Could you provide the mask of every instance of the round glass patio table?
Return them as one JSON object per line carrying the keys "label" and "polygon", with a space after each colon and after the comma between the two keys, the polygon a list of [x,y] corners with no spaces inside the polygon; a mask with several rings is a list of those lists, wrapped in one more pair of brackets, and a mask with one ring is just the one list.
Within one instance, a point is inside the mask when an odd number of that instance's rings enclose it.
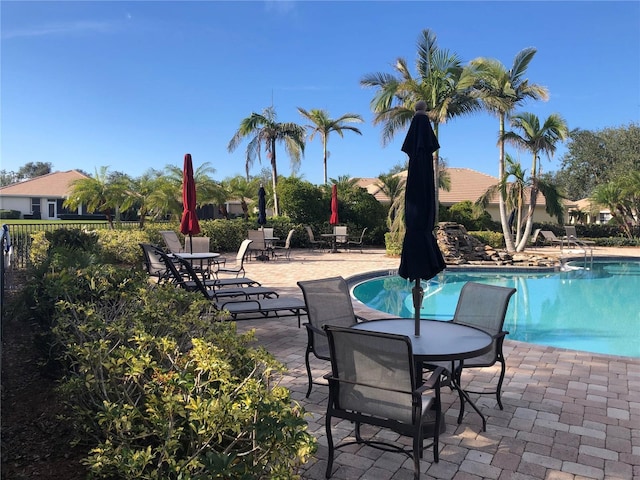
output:
{"label": "round glass patio table", "polygon": [[[422,365],[437,362],[461,361],[464,365],[464,359],[471,358],[487,353],[492,347],[492,337],[480,329],[450,322],[424,319],[420,320],[420,329],[421,335],[415,336],[415,320],[404,318],[393,318],[367,321],[356,324],[351,327],[356,329],[407,336],[411,341],[413,357],[416,364],[416,375],[422,376]],[[461,404],[458,420],[460,424],[464,411],[464,401],[468,402],[481,418],[483,425],[483,431],[486,431],[486,419],[482,413],[459,384],[454,372],[449,372],[450,383],[459,393]]]}
{"label": "round glass patio table", "polygon": [[[203,278],[209,278],[211,274],[211,264],[221,255],[215,252],[205,252],[195,253],[181,252],[179,253],[174,253],[175,256],[188,261],[192,264],[193,266],[194,262],[199,262],[200,270],[202,274]],[[208,263],[206,269],[204,267],[204,262]]]}

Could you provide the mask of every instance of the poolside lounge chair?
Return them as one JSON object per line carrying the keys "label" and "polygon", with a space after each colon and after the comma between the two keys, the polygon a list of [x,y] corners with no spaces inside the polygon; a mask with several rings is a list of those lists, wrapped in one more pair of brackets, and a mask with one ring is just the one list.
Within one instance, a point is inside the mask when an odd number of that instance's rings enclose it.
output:
{"label": "poolside lounge chair", "polygon": [[580,239],[577,234],[576,227],[567,225],[565,228],[566,240],[569,247],[573,244],[579,247],[590,247],[595,245],[595,241]]}
{"label": "poolside lounge chair", "polygon": [[275,298],[279,297],[277,291],[272,288],[260,286],[248,286],[234,285],[223,288],[216,282],[203,282],[189,261],[179,258],[178,262],[185,275],[183,275],[179,272],[170,268],[174,277],[177,275],[176,282],[185,289],[191,291],[198,291],[204,295],[207,299],[217,302],[226,298],[235,298],[240,297],[246,300],[253,297],[262,298]]}
{"label": "poolside lounge chair", "polygon": [[540,232],[544,240],[544,243],[553,246],[558,245],[562,248],[564,241],[556,236],[552,231],[542,230]]}
{"label": "poolside lounge chair", "polygon": [[[496,385],[483,390],[477,390],[463,389],[468,394],[495,394],[499,408],[503,409],[501,398],[501,390],[505,375],[506,363],[503,353],[503,342],[505,337],[509,332],[503,330],[507,309],[511,298],[517,289],[474,282],[468,282],[462,287],[452,322],[480,329],[491,335],[493,340],[491,350],[483,355],[467,359],[462,362],[439,362],[431,365],[444,367],[449,374],[454,376],[454,380],[461,386],[461,378],[463,369],[479,367],[490,367],[500,362],[500,374]],[[460,423],[464,412],[464,397],[460,391],[460,398],[461,406],[459,412],[458,423]]]}
{"label": "poolside lounge chair", "polygon": [[360,319],[355,315],[352,302],[346,281],[341,276],[322,279],[296,282],[303,292],[308,318],[308,322],[304,324],[307,330],[308,339],[305,355],[305,362],[308,378],[308,389],[306,395],[308,399],[312,389],[313,382],[310,364],[310,353],[317,358],[326,361],[330,360],[328,340],[323,327],[328,324],[347,327],[357,323]]}
{"label": "poolside lounge chair", "polygon": [[[328,452],[326,478],[331,478],[335,449],[357,444],[363,444],[386,451],[402,453],[413,459],[414,480],[420,480],[420,465],[425,447],[433,447],[433,462],[439,462],[439,440],[441,416],[440,385],[441,369],[436,369],[427,381],[419,385],[415,375],[415,363],[413,358],[411,340],[406,336],[327,325],[326,330],[330,349],[331,373],[326,376],[329,383],[329,397],[325,421]],[[350,435],[341,444],[333,445],[331,418],[346,420],[355,424],[354,441]],[[360,424],[367,424],[391,430],[397,434],[413,438],[410,446],[398,440],[398,435],[391,436],[375,433],[373,438],[362,438]],[[340,478],[351,478],[348,471],[342,474]],[[341,428],[347,428],[349,422],[341,422]],[[424,438],[432,438],[431,442],[425,446]]]}
{"label": "poolside lounge chair", "polygon": [[[299,329],[301,325],[301,315],[306,309],[304,301],[296,297],[279,296],[275,291],[266,287],[253,287],[213,290],[207,289],[196,273],[191,268],[189,262],[180,259],[181,266],[189,273],[189,280],[185,281],[172,263],[171,258],[163,252],[162,257],[177,280],[187,290],[201,292],[207,299],[211,300],[216,311],[229,314],[234,320],[263,318],[272,315],[276,317],[297,316]],[[249,298],[254,296],[260,296],[263,298]]]}
{"label": "poolside lounge chair", "polygon": [[348,240],[347,243],[347,249],[350,250],[355,247],[359,249],[362,254],[362,248],[363,244],[364,236],[368,228],[369,227],[365,227],[362,231],[360,236],[358,240],[352,239],[354,240]]}
{"label": "poolside lounge chair", "polygon": [[306,225],[305,228],[309,238],[310,250],[326,248],[328,244],[325,240],[321,239],[320,240],[316,240],[314,236],[313,231],[310,226]]}

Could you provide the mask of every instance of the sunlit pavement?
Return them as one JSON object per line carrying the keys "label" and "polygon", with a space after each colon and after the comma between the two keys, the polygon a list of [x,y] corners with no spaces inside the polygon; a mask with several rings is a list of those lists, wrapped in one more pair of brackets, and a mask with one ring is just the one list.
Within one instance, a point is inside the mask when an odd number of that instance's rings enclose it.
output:
{"label": "sunlit pavement", "polygon": [[[473,396],[487,419],[487,432],[482,432],[480,418],[472,411],[467,411],[460,426],[456,421],[459,405],[457,397],[446,388],[442,389],[447,430],[440,438],[440,462],[432,463],[432,452],[427,448],[421,466],[422,478],[466,480],[487,479],[544,479],[553,480],[586,479],[625,479],[640,478],[640,359],[593,354],[510,341],[507,336],[504,347],[507,369],[503,392],[504,410],[500,410],[492,396]],[[310,398],[306,400],[307,381],[304,360],[306,329],[297,327],[296,317],[237,321],[238,330],[255,329],[258,342],[289,368],[283,383],[308,412],[309,431],[318,439],[318,452],[300,471],[304,479],[324,479],[327,454],[324,420],[328,389],[323,385],[314,385]],[[346,278],[375,270],[389,271],[399,268],[399,258],[387,258],[381,249],[330,254],[296,249],[289,260],[245,263],[246,275],[278,290],[283,295],[302,295],[296,281],[340,275]],[[336,452],[333,479],[413,479],[413,462],[403,454],[384,452],[368,447],[353,446]],[[489,381],[500,372],[496,367],[464,372],[463,384]],[[594,256],[640,256],[640,248],[595,248]],[[352,426],[347,422],[333,422],[334,441],[352,434]],[[315,378],[318,382],[329,369],[326,363],[315,360],[312,365]],[[532,253],[561,255],[557,247],[536,248]],[[355,304],[357,312],[371,317],[372,312]],[[396,439],[395,435],[385,431],[385,439]],[[562,253],[582,258],[582,252],[568,253]]]}

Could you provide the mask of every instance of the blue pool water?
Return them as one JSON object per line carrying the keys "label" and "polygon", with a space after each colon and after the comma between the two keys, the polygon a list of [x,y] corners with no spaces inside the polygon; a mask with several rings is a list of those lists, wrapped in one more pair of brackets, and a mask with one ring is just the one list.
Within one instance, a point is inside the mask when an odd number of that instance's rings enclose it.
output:
{"label": "blue pool water", "polygon": [[[640,358],[640,260],[595,260],[589,269],[581,268],[582,262],[569,263],[566,271],[538,273],[527,272],[447,270],[428,282],[422,282],[425,293],[420,317],[447,320],[453,317],[461,287],[464,283],[471,281],[517,288],[516,294],[512,297],[505,322],[505,330],[509,331],[508,339],[575,350]],[[355,286],[353,293],[356,298],[371,308],[403,317],[413,317],[414,311],[411,290],[413,284],[398,276],[386,276],[368,280]]]}

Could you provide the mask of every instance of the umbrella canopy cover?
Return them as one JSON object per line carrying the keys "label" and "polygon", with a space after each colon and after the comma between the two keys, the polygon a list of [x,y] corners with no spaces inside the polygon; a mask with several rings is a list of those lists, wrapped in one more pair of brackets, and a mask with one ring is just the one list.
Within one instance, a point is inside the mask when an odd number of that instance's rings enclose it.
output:
{"label": "umbrella canopy cover", "polygon": [[257,223],[260,225],[266,225],[266,193],[264,187],[260,185],[258,193],[258,218]]}
{"label": "umbrella canopy cover", "polygon": [[331,202],[331,210],[330,225],[335,225],[339,224],[338,209],[337,184],[332,185]]}
{"label": "umbrella canopy cover", "polygon": [[402,251],[399,275],[412,280],[423,279],[427,280],[433,277],[445,268],[445,263],[433,233],[436,215],[435,194],[435,188],[432,153],[440,148],[426,113],[418,111],[412,121],[401,150],[409,155],[409,162],[405,193],[405,219],[406,231]]}
{"label": "umbrella canopy cover", "polygon": [[196,212],[196,189],[193,172],[192,158],[190,154],[185,154],[184,160],[183,177],[183,212],[181,220],[180,229],[181,233],[185,235],[196,235],[200,233],[200,229],[198,219]]}

